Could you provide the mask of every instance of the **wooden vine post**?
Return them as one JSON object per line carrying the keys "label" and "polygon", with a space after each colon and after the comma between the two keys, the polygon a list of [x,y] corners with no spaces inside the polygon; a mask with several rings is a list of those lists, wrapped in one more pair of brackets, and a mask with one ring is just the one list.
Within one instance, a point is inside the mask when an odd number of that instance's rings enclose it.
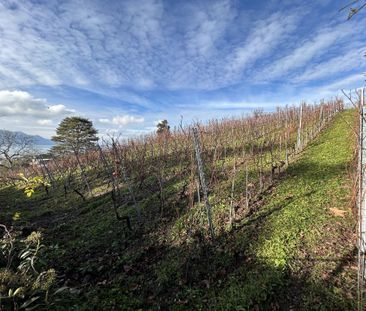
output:
{"label": "wooden vine post", "polygon": [[201,151],[198,133],[197,128],[193,128],[193,139],[196,158],[198,172],[199,174],[199,178],[203,194],[203,198],[205,203],[208,223],[211,239],[214,239],[214,228],[212,222],[212,209],[208,199],[208,192],[206,184],[202,161],[201,156]]}
{"label": "wooden vine post", "polygon": [[366,121],[365,123],[366,116],[366,109],[364,101],[364,89],[362,89],[361,94],[359,111],[360,115],[359,124],[359,156],[358,171],[359,177],[358,210],[358,236],[358,305],[358,310],[364,310],[365,294],[366,264],[366,201],[365,197],[366,183],[366,176],[365,172],[366,162]]}
{"label": "wooden vine post", "polygon": [[297,145],[296,147],[297,151],[300,151],[302,147],[301,137],[302,123],[303,108],[303,104],[301,104],[300,109],[299,118],[299,122],[297,138]]}
{"label": "wooden vine post", "polygon": [[285,115],[285,163],[286,167],[288,166],[289,162],[288,146],[289,136],[288,116],[288,111],[286,106]]}
{"label": "wooden vine post", "polygon": [[318,133],[321,129],[323,124],[323,105],[321,105],[320,110],[319,120]]}
{"label": "wooden vine post", "polygon": [[142,219],[141,210],[139,204],[137,204],[136,197],[132,186],[129,178],[128,177],[127,170],[125,164],[124,158],[118,151],[116,140],[112,139],[112,146],[115,156],[119,161],[120,168],[122,172],[122,177],[128,188],[128,190],[132,198],[135,208],[137,215],[138,221],[141,225]]}

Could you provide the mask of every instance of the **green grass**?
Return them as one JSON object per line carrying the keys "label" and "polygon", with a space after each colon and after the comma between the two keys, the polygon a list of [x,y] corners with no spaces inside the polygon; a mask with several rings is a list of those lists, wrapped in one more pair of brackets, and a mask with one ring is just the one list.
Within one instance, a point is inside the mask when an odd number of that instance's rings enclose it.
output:
{"label": "green grass", "polygon": [[[353,137],[350,130],[344,119],[353,124],[354,111],[347,111],[340,116],[304,151],[299,160],[288,168],[286,175],[265,200],[264,206],[250,218],[243,221],[242,228],[234,234],[235,247],[242,250],[244,254],[252,259],[249,268],[245,264],[233,273],[232,277],[218,293],[217,309],[223,309],[248,310],[257,305],[263,307],[267,305],[269,309],[281,306],[281,304],[296,305],[296,310],[354,310],[356,306],[356,289],[350,290],[356,282],[355,271],[349,268],[349,261],[354,261],[354,248],[355,244],[353,232],[355,222],[349,202],[351,182],[347,170],[352,160]],[[344,218],[333,216],[330,211],[330,207],[346,211]],[[294,302],[292,295],[298,295]],[[269,307],[269,300],[274,304]],[[348,265],[348,271],[343,271]],[[329,246],[324,248],[325,243]]]}

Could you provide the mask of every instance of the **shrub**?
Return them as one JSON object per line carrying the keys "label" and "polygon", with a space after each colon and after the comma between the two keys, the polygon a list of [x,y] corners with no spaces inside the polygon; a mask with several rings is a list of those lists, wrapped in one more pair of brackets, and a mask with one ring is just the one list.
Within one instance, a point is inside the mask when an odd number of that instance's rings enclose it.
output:
{"label": "shrub", "polygon": [[45,269],[44,264],[41,259],[42,252],[45,247],[42,243],[42,234],[39,232],[32,232],[27,238],[21,238],[20,232],[9,230],[5,225],[0,225],[4,232],[0,240],[0,304],[6,310],[30,310],[44,306],[49,305],[49,291],[56,279],[56,273],[54,269]]}

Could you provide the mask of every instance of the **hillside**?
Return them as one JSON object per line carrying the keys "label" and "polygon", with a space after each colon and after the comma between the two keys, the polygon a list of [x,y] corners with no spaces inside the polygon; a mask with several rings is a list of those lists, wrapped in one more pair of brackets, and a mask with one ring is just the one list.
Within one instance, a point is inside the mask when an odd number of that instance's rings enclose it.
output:
{"label": "hillside", "polygon": [[[355,113],[350,109],[338,114],[306,148],[292,159],[290,165],[275,177],[272,184],[251,201],[250,210],[237,207],[233,227],[227,227],[227,203],[214,203],[214,223],[217,227],[215,239],[211,241],[196,227],[205,221],[204,209],[193,209],[183,212],[174,211],[142,228],[129,231],[125,223],[115,218],[111,204],[109,193],[102,192],[84,202],[76,197],[64,197],[62,188],[55,194],[48,196],[42,191],[37,191],[30,200],[20,191],[11,187],[0,190],[1,212],[7,224],[13,224],[24,230],[42,230],[45,239],[47,264],[55,269],[59,276],[58,283],[73,288],[72,293],[63,293],[57,304],[60,309],[69,310],[73,304],[77,310],[318,310],[354,310],[356,305],[355,231],[356,221],[351,202],[352,185],[351,172],[353,161],[354,136],[349,125],[355,123]],[[165,210],[182,202],[176,189],[177,184],[167,185]],[[216,185],[210,196],[225,194],[230,187],[230,179],[226,179]],[[160,198],[151,196],[144,208],[152,209]],[[237,180],[245,180],[244,171],[239,171]],[[15,212],[20,212],[19,219],[11,220]],[[127,203],[128,208],[134,208]]]}
{"label": "hillside", "polygon": [[[17,135],[18,138],[21,139],[25,138],[30,139],[33,143],[35,145],[50,145],[50,146],[54,144],[51,140],[38,135],[30,135],[20,131],[9,131]],[[0,137],[5,130],[1,130],[0,128]]]}

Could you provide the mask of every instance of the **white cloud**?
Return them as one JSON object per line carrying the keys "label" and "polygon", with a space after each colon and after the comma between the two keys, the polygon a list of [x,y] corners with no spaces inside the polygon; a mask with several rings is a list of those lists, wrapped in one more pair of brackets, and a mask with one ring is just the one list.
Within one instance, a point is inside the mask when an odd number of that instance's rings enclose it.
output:
{"label": "white cloud", "polygon": [[35,118],[56,117],[60,117],[76,112],[72,109],[69,109],[65,106],[60,104],[54,105],[49,105],[46,99],[36,98],[27,92],[21,91],[14,91],[4,90],[0,92],[0,117],[23,116],[30,116]]}
{"label": "white cloud", "polygon": [[49,111],[53,114],[58,114],[56,115],[65,114],[76,112],[75,111],[71,109],[67,109],[65,105],[59,104],[57,105],[53,105],[48,107]]}
{"label": "white cloud", "polygon": [[113,117],[112,122],[113,124],[120,125],[127,125],[133,123],[140,123],[144,122],[144,118],[143,117],[139,117],[127,115],[123,115],[125,116],[119,116]]}
{"label": "white cloud", "polygon": [[124,115],[122,116],[116,116],[111,119],[105,118],[100,118],[98,121],[101,123],[106,124],[110,124],[124,126],[130,124],[136,123],[140,123],[144,122],[144,118],[142,117],[128,115]]}
{"label": "white cloud", "polygon": [[53,123],[52,120],[48,119],[40,119],[42,120],[37,120],[37,124],[45,126],[50,125],[54,124]]}

